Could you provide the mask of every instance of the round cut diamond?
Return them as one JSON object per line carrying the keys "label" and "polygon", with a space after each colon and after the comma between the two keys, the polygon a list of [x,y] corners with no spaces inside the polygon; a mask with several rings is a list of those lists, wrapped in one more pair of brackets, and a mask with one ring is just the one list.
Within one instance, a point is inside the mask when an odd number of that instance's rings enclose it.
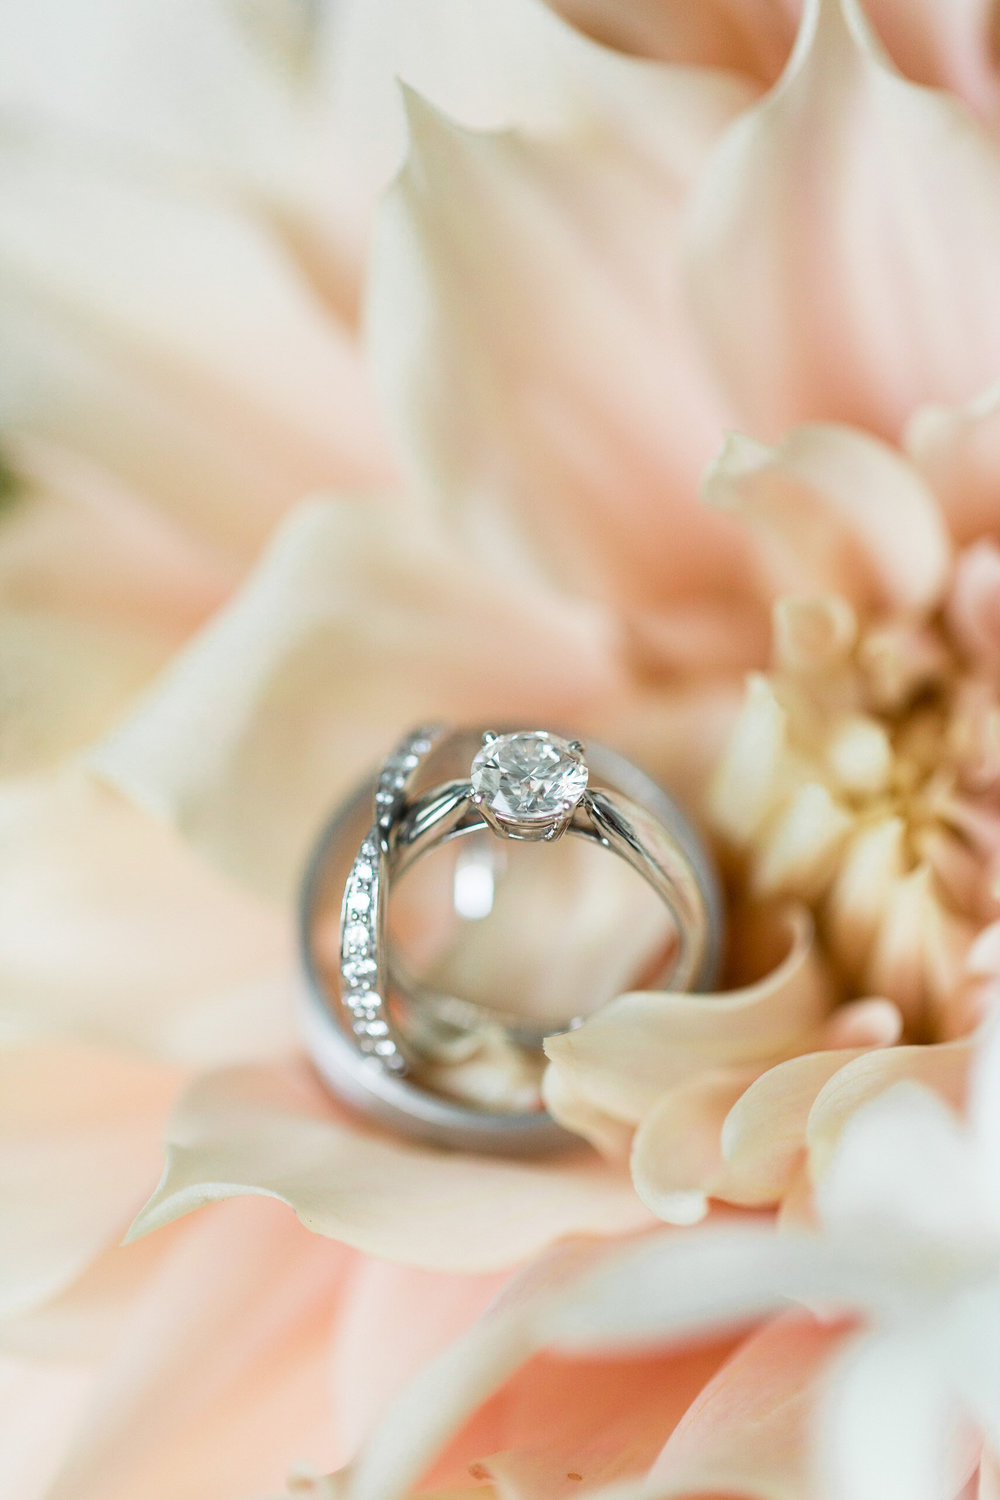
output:
{"label": "round cut diamond", "polygon": [[473,793],[501,823],[554,823],[564,818],[580,800],[587,786],[588,770],[581,754],[566,740],[543,730],[502,735],[484,745],[473,761],[470,777]]}

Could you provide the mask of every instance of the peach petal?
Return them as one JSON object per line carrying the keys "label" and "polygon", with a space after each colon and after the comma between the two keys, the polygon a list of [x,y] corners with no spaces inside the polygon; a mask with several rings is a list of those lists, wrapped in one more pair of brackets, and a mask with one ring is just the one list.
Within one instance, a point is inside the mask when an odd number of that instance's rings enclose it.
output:
{"label": "peach petal", "polygon": [[731,127],[700,184],[687,236],[687,266],[706,339],[741,412],[755,433],[769,440],[791,423],[821,416],[851,421],[892,437],[919,401],[963,401],[995,376],[995,352],[1000,340],[994,282],[1000,247],[1000,159],[992,135],[954,99],[910,84],[891,69],[853,0],[808,0],[787,70],[769,95]]}
{"label": "peach petal", "polygon": [[[283,526],[243,590],[172,665],[131,719],[94,753],[96,770],[181,831],[237,875],[286,900],[298,877],[309,844],[332,804],[395,743],[402,728],[439,717],[467,722],[509,717],[574,722],[585,704],[590,711],[614,685],[617,642],[610,617],[594,607],[561,597],[495,563],[480,563],[434,522],[392,504],[316,500],[301,506]],[[483,671],[484,649],[502,640],[488,674]]]}
{"label": "peach petal", "polygon": [[459,1424],[541,1349],[618,1358],[662,1349],[666,1342],[731,1333],[784,1304],[787,1294],[823,1297],[834,1303],[859,1297],[865,1306],[878,1280],[843,1254],[831,1255],[816,1238],[776,1236],[771,1231],[745,1225],[695,1233],[646,1236],[630,1249],[599,1257],[583,1246],[561,1248],[518,1280],[482,1322],[423,1371],[393,1404],[342,1481],[346,1500],[400,1500]]}
{"label": "peach petal", "polygon": [[319,303],[267,229],[227,201],[175,190],[153,176],[115,175],[90,161],[11,143],[4,151],[5,211],[0,240],[6,270],[0,317],[9,382],[0,402],[5,427],[72,448],[110,470],[198,537],[245,565],[275,522],[303,493],[324,483],[383,483],[389,474],[358,350],[351,335]]}
{"label": "peach petal", "polygon": [[700,1222],[707,1215],[711,1196],[741,1202],[751,1201],[734,1191],[722,1148],[723,1123],[754,1075],[741,1070],[706,1074],[674,1089],[646,1114],[635,1134],[631,1157],[631,1170],[637,1193],[650,1211],[670,1224],[688,1225]]}
{"label": "peach petal", "polygon": [[0,798],[0,863],[5,900],[0,905],[0,1015],[9,1036],[34,1038],[61,1037],[110,1046],[185,1064],[213,1064],[271,1055],[291,1045],[298,1031],[294,1015],[290,936],[285,918],[221,881],[169,832],[112,792],[74,773],[50,781],[7,786]]}
{"label": "peach petal", "polygon": [[135,1221],[131,1235],[145,1234],[207,1203],[244,1194],[262,1194],[281,1199],[313,1232],[419,1269],[484,1273],[512,1266],[568,1234],[617,1235],[646,1226],[650,1219],[623,1175],[584,1151],[553,1163],[512,1162],[436,1151],[378,1135],[337,1115],[319,1085],[299,1070],[275,1067],[232,1070],[200,1077],[182,1098],[168,1131],[167,1165],[159,1187]]}
{"label": "peach petal", "polygon": [[327,1468],[331,1458],[327,1385],[329,1332],[340,1303],[343,1277],[352,1253],[309,1236],[279,1206],[258,1200],[223,1204],[187,1226],[141,1296],[118,1347],[103,1370],[91,1404],[64,1458],[46,1500],[177,1500],[217,1500],[218,1494],[278,1493],[291,1463],[308,1457]]}
{"label": "peach petal", "polygon": [[746,1065],[768,1060],[816,1027],[830,1008],[826,979],[815,950],[811,922],[804,912],[797,909],[785,918],[790,947],[781,963],[763,979],[737,990],[715,995],[688,995],[666,992],[636,992],[619,997],[572,1031],[546,1039],[545,1048],[553,1067],[565,1072],[571,1086],[619,1121],[637,1124],[668,1088],[713,1067]]}
{"label": "peach petal", "polygon": [[795,1315],[781,1317],[751,1337],[708,1385],[679,1424],[650,1473],[655,1494],[664,1496],[735,1495],[771,1500],[799,1500],[808,1490],[813,1428],[827,1366],[844,1341],[845,1329]]}
{"label": "peach petal", "polygon": [[470,1467],[500,1483],[505,1500],[560,1500],[584,1492],[589,1496],[615,1481],[644,1474],[676,1424],[731,1351],[732,1340],[633,1359],[569,1359],[548,1354],[537,1356],[518,1372],[474,1418],[471,1427],[479,1434],[492,1412],[498,1414],[497,1450]]}
{"label": "peach petal", "polygon": [[816,424],[796,427],[774,448],[731,433],[704,480],[703,493],[709,503],[744,517],[757,536],[762,565],[775,593],[839,595],[858,607],[888,606],[907,611],[924,611],[938,602],[947,578],[951,552],[948,535],[933,495],[918,473],[893,449],[869,435],[840,426]]}
{"label": "peach petal", "polygon": [[67,1289],[101,1251],[119,1238],[156,1171],[160,1133],[180,1079],[176,1070],[161,1069],[94,1048],[68,1047],[9,1048],[0,1054],[0,1138],[3,1142],[0,1188],[5,1207],[0,1270],[0,1311],[5,1319],[22,1316]]}
{"label": "peach petal", "polygon": [[810,1111],[806,1136],[814,1178],[821,1179],[828,1166],[839,1139],[849,1121],[862,1106],[900,1081],[921,1083],[952,1105],[959,1106],[964,1102],[973,1050],[972,1043],[966,1040],[933,1045],[896,1047],[868,1052],[842,1066],[819,1092]]}
{"label": "peach petal", "polygon": [[357,1257],[348,1266],[342,1291],[342,1305],[332,1335],[332,1406],[338,1462],[347,1462],[403,1386],[429,1362],[483,1316],[509,1279],[508,1274],[468,1275],[424,1271],[377,1259]]}
{"label": "peach petal", "polygon": [[382,203],[374,246],[369,321],[374,366],[398,450],[413,481],[465,534],[531,549],[536,565],[571,587],[639,609],[693,595],[706,583],[733,599],[748,595],[740,531],[727,518],[701,513],[692,503],[698,476],[715,443],[721,417],[714,392],[697,375],[675,277],[671,273],[680,200],[721,129],[747,101],[745,85],[728,76],[677,69],[647,79],[657,97],[644,116],[641,151],[627,128],[629,107],[578,114],[574,131],[543,139],[522,131],[483,135],[459,128],[411,91],[407,96],[410,148],[406,166]]}
{"label": "peach petal", "polygon": [[937,496],[948,521],[949,527],[959,544],[968,544],[985,533],[995,532],[1000,524],[1000,381],[958,408],[935,405],[923,407],[913,414],[905,430],[904,444]]}
{"label": "peach petal", "polygon": [[826,1047],[836,1049],[885,1046],[893,1046],[901,1039],[903,1022],[900,1011],[892,1002],[880,997],[847,1002],[838,1007],[832,1014],[823,1030],[823,1039]]}

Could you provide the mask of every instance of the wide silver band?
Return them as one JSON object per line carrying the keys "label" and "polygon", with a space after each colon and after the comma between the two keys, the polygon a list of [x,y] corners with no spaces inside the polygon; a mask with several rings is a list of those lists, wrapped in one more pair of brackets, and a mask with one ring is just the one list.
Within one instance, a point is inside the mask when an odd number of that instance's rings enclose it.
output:
{"label": "wide silver band", "polygon": [[[450,1041],[482,1023],[503,1027],[523,1046],[540,1047],[541,1036],[571,1026],[575,1018],[539,1028],[457,997],[424,990],[390,966],[386,940],[386,912],[391,886],[419,859],[444,844],[495,825],[476,803],[468,767],[483,743],[483,732],[425,727],[411,732],[334,816],[321,835],[303,881],[300,912],[301,949],[306,979],[305,1032],[315,1066],[333,1091],[358,1110],[403,1133],[440,1144],[482,1151],[521,1153],[570,1144],[573,1140],[541,1108],[518,1112],[478,1109],[425,1087],[419,1079],[421,1057],[447,1058]],[[696,832],[667,794],[633,764],[603,746],[591,744],[585,753],[590,783],[561,826],[543,835],[567,833],[611,851],[640,874],[668,910],[676,940],[652,986],[683,990],[709,989],[717,975],[723,932],[722,903],[712,864]],[[330,912],[338,912],[336,951],[332,951]],[[523,829],[508,836],[534,839],[541,835]]]}

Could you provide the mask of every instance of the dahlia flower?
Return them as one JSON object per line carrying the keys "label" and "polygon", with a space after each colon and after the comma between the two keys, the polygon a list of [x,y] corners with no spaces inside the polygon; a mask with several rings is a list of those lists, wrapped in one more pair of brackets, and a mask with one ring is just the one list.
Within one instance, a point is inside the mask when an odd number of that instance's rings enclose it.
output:
{"label": "dahlia flower", "polygon": [[[625,1494],[904,1497],[996,1492],[994,1179],[980,1165],[996,1143],[983,1034],[999,980],[1000,614],[1000,170],[995,13],[985,2],[773,1],[744,14],[722,4],[432,0],[323,5],[14,0],[0,21],[0,688],[0,1037],[1,1489],[15,1500],[195,1500],[316,1491],[385,1500],[410,1488],[547,1500],[621,1481]],[[294,886],[319,821],[403,727],[431,718],[572,724],[644,762],[712,832],[727,876],[732,932],[724,989],[708,998],[625,990],[573,1032],[548,1039],[545,1097],[581,1147],[544,1163],[445,1155],[371,1130],[326,1094],[304,1061],[295,1012]],[[909,1405],[875,1401],[897,1381]]]}

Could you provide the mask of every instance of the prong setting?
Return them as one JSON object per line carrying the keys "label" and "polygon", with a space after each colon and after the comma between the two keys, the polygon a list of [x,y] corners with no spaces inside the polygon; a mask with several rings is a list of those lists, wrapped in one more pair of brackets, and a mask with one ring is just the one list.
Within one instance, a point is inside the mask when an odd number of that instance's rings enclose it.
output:
{"label": "prong setting", "polygon": [[586,790],[589,773],[577,741],[570,742],[546,731],[536,730],[487,737],[472,763],[470,800],[490,828],[501,837],[522,841],[555,840],[563,834]]}

